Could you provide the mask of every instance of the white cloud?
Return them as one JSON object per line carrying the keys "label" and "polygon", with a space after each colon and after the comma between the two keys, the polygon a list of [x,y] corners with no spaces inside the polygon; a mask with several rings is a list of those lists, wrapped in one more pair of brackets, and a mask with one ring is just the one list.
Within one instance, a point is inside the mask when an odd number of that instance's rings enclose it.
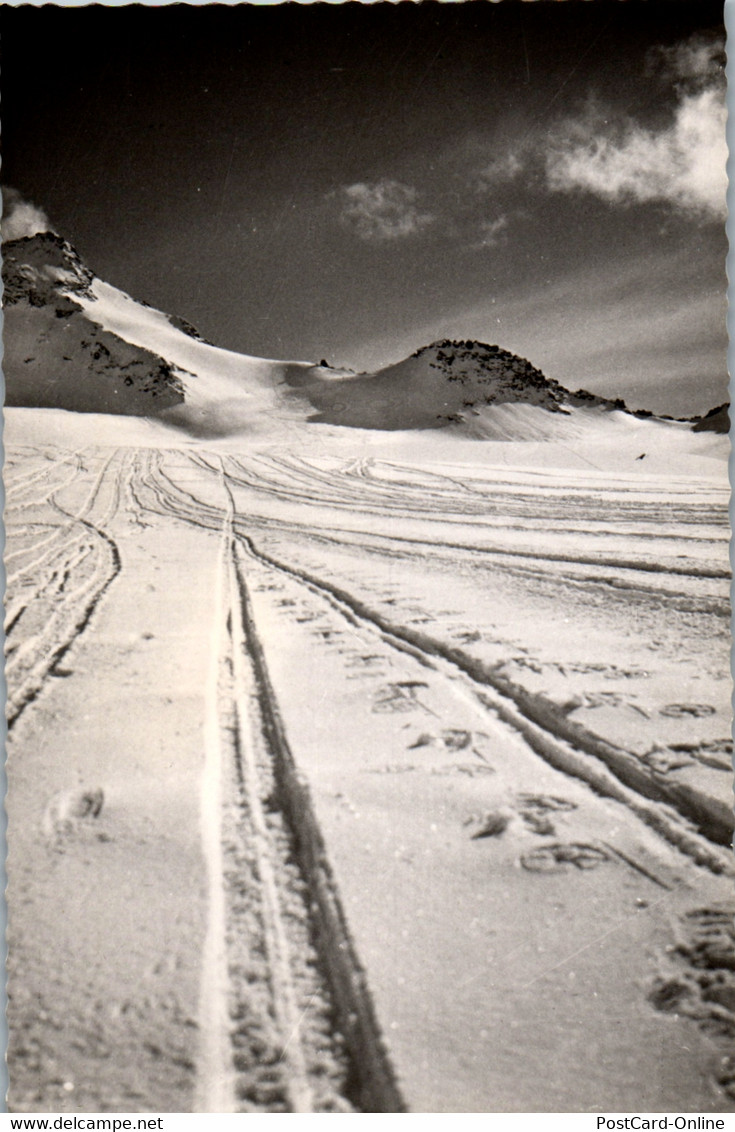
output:
{"label": "white cloud", "polygon": [[496,247],[505,241],[507,237],[507,229],[510,222],[507,214],[501,214],[495,219],[482,221],[480,225],[480,238],[474,246],[476,249],[491,248]]}
{"label": "white cloud", "polygon": [[521,149],[513,149],[494,159],[481,171],[480,176],[481,188],[485,189],[500,184],[511,182],[524,170],[528,154]]}
{"label": "white cloud", "polygon": [[0,224],[0,234],[3,242],[31,236],[41,232],[53,230],[46,214],[39,208],[23,198],[17,190],[9,187],[2,189],[3,215]]}
{"label": "white cloud", "polygon": [[632,120],[612,128],[602,110],[590,111],[585,117],[563,122],[556,131],[546,158],[546,181],[551,190],[567,192],[583,190],[614,203],[663,201],[693,218],[705,220],[725,219],[727,182],[726,106],[717,43],[695,37],[671,48],[659,49],[669,72],[682,81],[677,87],[677,103],[671,124],[659,130],[648,129]]}
{"label": "white cloud", "polygon": [[694,89],[716,85],[724,87],[725,45],[720,35],[710,35],[695,33],[690,38],[670,47],[658,46],[649,56],[649,65],[662,65],[665,75],[671,76]]}
{"label": "white cloud", "polygon": [[646,61],[650,78],[657,78],[677,99],[669,122],[662,127],[651,129],[633,119],[621,119],[613,106],[599,104],[590,99],[590,108],[581,116],[556,121],[543,136],[536,129],[505,145],[479,173],[479,190],[488,193],[524,175],[529,183],[541,184],[556,192],[586,191],[614,204],[627,205],[636,202],[663,202],[696,220],[723,220],[726,215],[727,174],[726,115],[724,71],[724,44],[720,36],[698,34],[671,46],[653,48]]}
{"label": "white cloud", "polygon": [[393,180],[384,179],[373,184],[360,182],[342,188],[341,195],[343,202],[341,217],[342,222],[353,229],[360,238],[369,242],[381,242],[409,237],[426,228],[435,219],[431,213],[421,211],[417,204],[418,194],[415,188]]}

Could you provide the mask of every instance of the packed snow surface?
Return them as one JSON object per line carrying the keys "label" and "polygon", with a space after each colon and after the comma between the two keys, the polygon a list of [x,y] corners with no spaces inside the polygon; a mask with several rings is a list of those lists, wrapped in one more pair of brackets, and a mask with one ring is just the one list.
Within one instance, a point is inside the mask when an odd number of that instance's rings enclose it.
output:
{"label": "packed snow surface", "polygon": [[[433,433],[383,436],[313,425],[313,440],[198,443],[158,421],[11,408],[6,420],[11,943],[11,1105],[15,1111],[241,1110],[338,1111],[727,1111],[735,1104],[723,1036],[735,1022],[732,1003],[728,634],[727,489],[720,437],[625,423],[620,445],[588,432],[559,441],[484,442]],[[367,1021],[351,1047],[339,1026],[341,989],[330,982],[339,955],[352,954],[367,978]],[[319,870],[308,848],[316,828],[350,936],[313,935]],[[381,1049],[381,1085],[356,1088],[354,1066]],[[300,1017],[300,1044],[274,1066],[267,1052]],[[99,817],[76,816],[97,790],[105,796]],[[280,972],[274,984],[246,939]]]}

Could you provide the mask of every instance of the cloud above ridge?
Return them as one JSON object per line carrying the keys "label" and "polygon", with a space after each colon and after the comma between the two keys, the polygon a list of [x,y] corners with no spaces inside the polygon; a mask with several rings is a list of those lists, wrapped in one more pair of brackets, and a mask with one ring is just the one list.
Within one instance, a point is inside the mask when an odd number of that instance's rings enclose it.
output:
{"label": "cloud above ridge", "polygon": [[0,223],[0,234],[3,242],[35,235],[40,232],[53,231],[51,223],[43,210],[31,202],[26,200],[18,190],[10,187],[2,187],[2,194],[3,214]]}
{"label": "cloud above ridge", "polygon": [[635,203],[660,202],[695,222],[721,221],[726,217],[727,163],[724,45],[721,36],[697,34],[672,46],[658,46],[649,51],[645,66],[649,79],[675,98],[667,121],[652,127],[631,116],[621,116],[614,106],[590,94],[586,108],[580,113],[555,119],[542,130],[536,125],[507,143],[478,174],[477,188],[487,196],[525,177],[526,183],[557,193],[588,193],[623,208]]}
{"label": "cloud above ridge", "polygon": [[612,124],[610,114],[603,107],[591,106],[585,115],[563,121],[555,130],[546,157],[546,179],[549,189],[563,192],[586,191],[612,203],[627,205],[636,202],[664,202],[695,220],[722,220],[726,217],[727,163],[725,86],[721,60],[724,47],[720,40],[697,35],[670,48],[659,47],[649,56],[649,66],[661,69],[663,79],[674,80],[677,101],[672,120],[664,128],[650,129],[633,119]]}
{"label": "cloud above ridge", "polygon": [[420,210],[418,203],[418,191],[413,187],[394,180],[384,179],[374,183],[358,182],[342,188],[340,192],[342,203],[340,221],[365,242],[384,242],[411,237],[424,229],[434,221],[433,214]]}

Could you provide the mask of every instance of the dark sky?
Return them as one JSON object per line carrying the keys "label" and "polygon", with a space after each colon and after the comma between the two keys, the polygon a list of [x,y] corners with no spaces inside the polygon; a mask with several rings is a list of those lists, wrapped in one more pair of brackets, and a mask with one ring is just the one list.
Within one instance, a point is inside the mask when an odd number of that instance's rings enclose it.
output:
{"label": "dark sky", "polygon": [[439,336],[476,337],[518,352],[564,384],[627,397],[632,404],[673,412],[702,410],[725,398],[724,100],[721,64],[722,4],[699,0],[584,0],[415,4],[0,9],[3,181],[41,208],[99,276],[161,309],[185,316],[216,344],[261,356],[327,360],[361,369],[392,362]]}

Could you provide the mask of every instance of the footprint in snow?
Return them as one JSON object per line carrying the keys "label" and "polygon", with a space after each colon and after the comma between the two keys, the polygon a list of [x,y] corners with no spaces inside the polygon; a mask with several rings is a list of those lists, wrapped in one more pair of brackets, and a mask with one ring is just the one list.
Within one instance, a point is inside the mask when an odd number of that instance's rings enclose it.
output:
{"label": "footprint in snow", "polygon": [[684,717],[701,718],[715,714],[716,710],[713,706],[707,704],[693,703],[673,703],[666,706],[660,710],[659,714],[672,718],[686,718]]}
{"label": "footprint in snow", "polygon": [[506,809],[498,809],[493,811],[489,811],[482,815],[477,815],[468,819],[464,824],[471,827],[474,831],[470,835],[471,839],[475,840],[499,836],[505,832],[512,818],[512,813]]}
{"label": "footprint in snow", "polygon": [[86,823],[99,818],[104,802],[104,791],[99,787],[80,787],[80,788],[61,791],[53,795],[45,808],[42,820],[42,831],[48,840],[57,844],[63,840],[80,832]]}
{"label": "footprint in snow", "polygon": [[609,859],[608,855],[603,850],[584,843],[559,843],[542,846],[523,855],[520,860],[522,867],[528,871],[546,873],[563,871],[571,866],[583,870],[594,869]]}

